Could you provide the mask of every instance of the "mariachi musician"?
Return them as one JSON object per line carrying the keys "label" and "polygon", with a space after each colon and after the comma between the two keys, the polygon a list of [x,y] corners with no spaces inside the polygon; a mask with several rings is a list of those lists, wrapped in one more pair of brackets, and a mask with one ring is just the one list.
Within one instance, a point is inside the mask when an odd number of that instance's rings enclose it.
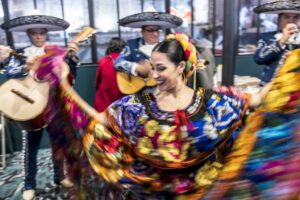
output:
{"label": "mariachi musician", "polygon": [[[145,62],[149,57],[154,46],[158,43],[161,38],[161,29],[176,28],[182,24],[182,19],[176,16],[167,13],[157,12],[142,12],[125,17],[119,20],[119,25],[132,28],[141,28],[141,37],[136,38],[128,40],[126,46],[121,53],[114,64],[114,68],[118,71],[124,72],[133,76],[139,76],[144,78],[148,78],[151,68],[148,62]],[[137,92],[137,90],[127,87],[124,91],[120,88],[122,92],[128,94]],[[122,82],[118,87],[124,87],[125,87],[126,83]],[[150,83],[151,87],[154,84]]]}
{"label": "mariachi musician", "polygon": [[[30,66],[34,66],[34,62],[36,62],[36,57],[45,54],[45,48],[47,41],[49,31],[61,31],[66,29],[69,27],[69,23],[62,19],[56,17],[37,14],[35,15],[21,16],[5,22],[1,26],[2,29],[13,32],[25,32],[30,40],[31,45],[16,51],[15,56],[11,54],[12,50],[8,47],[4,46],[0,46],[0,53],[3,66],[5,66],[5,75],[9,78],[20,78],[26,76],[30,70]],[[69,120],[64,113],[63,108],[63,103],[59,102],[57,96],[60,92],[56,91],[50,91],[49,97],[53,99],[48,102],[54,102],[55,105],[48,105],[47,109],[52,109],[51,113],[53,113],[53,108],[56,109],[55,115],[47,116],[46,112],[43,116],[49,125],[45,128],[49,134],[52,150],[52,157],[54,168],[54,184],[68,188],[73,186],[73,181],[64,172],[64,167],[69,166],[70,168],[70,158],[64,162],[66,151],[71,140],[75,139],[74,134],[75,132],[72,126],[67,126],[65,125]],[[28,131],[23,131],[23,158],[24,176],[23,199],[28,200],[35,198],[37,166],[37,154],[40,144],[44,127],[40,129]],[[73,82],[76,74],[76,69],[78,62],[78,58],[76,54],[79,46],[75,43],[68,43],[67,48],[68,52],[65,58],[66,63],[70,66],[70,70],[71,72],[69,76],[71,82]]]}
{"label": "mariachi musician", "polygon": [[254,55],[254,61],[258,64],[263,66],[261,77],[261,81],[262,85],[263,85],[271,81],[278,67],[280,67],[282,63],[279,62],[284,59],[284,55],[288,52],[300,48],[300,35],[299,31],[300,25],[300,4],[299,0],[283,0],[281,1],[275,0],[270,1],[270,2],[257,6],[254,10],[257,14],[264,13],[278,14],[278,30],[269,32],[262,33],[257,43],[257,48]]}

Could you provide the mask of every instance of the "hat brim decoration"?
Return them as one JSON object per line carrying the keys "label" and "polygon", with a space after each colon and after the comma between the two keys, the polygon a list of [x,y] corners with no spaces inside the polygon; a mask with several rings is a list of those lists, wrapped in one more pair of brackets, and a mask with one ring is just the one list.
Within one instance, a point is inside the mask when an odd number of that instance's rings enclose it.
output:
{"label": "hat brim decoration", "polygon": [[45,28],[49,30],[47,31],[57,31],[64,30],[68,28],[70,24],[64,20],[56,17],[44,15],[32,15],[28,16],[23,16],[15,18],[4,23],[1,26],[2,29],[7,30],[13,32],[24,32],[28,30],[28,29],[37,28]]}
{"label": "hat brim decoration", "polygon": [[142,13],[134,14],[123,18],[118,21],[119,25],[122,26],[133,28],[141,28],[142,26],[151,25],[159,26],[162,28],[175,28],[181,25],[183,21],[182,19],[174,15],[168,14],[169,13],[155,12],[144,12]]}
{"label": "hat brim decoration", "polygon": [[279,14],[280,13],[291,13],[300,14],[300,1],[298,0],[278,0],[276,1],[275,1],[260,5],[253,9],[254,12],[258,14],[261,13]]}

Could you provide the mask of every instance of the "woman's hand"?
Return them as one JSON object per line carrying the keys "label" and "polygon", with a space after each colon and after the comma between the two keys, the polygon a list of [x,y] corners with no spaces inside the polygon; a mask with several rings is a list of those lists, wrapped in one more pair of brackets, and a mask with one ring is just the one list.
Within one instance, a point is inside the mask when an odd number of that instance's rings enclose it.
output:
{"label": "woman's hand", "polygon": [[135,71],[136,71],[137,75],[143,78],[148,78],[150,76],[151,72],[151,66],[149,61],[145,60],[140,62],[139,62]]}
{"label": "woman's hand", "polygon": [[267,94],[270,90],[273,84],[273,82],[270,82],[268,83],[264,86],[262,88],[258,93],[252,95],[252,97],[250,103],[250,107],[256,107],[260,105],[263,101],[263,100]]}
{"label": "woman's hand", "polygon": [[75,54],[78,52],[79,48],[78,43],[74,42],[68,42],[67,45],[67,51]]}

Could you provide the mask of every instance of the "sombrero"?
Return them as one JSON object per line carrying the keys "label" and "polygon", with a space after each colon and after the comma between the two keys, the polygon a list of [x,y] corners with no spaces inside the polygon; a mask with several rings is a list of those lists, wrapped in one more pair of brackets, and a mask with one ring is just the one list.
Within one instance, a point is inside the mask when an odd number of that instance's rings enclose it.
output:
{"label": "sombrero", "polygon": [[156,25],[161,27],[162,28],[174,28],[179,26],[183,23],[182,19],[176,16],[167,13],[157,12],[142,12],[144,13],[139,13],[128,16],[121,19],[118,22],[120,26],[124,26],[132,28],[141,28],[142,26],[149,25]]}
{"label": "sombrero", "polygon": [[3,23],[1,26],[2,29],[14,32],[24,32],[32,28],[45,28],[49,30],[47,31],[55,31],[64,30],[68,28],[69,27],[69,23],[62,19],[56,17],[44,15],[27,15],[29,16],[24,16],[18,17]]}
{"label": "sombrero", "polygon": [[275,14],[284,13],[291,13],[300,14],[300,0],[271,0],[273,1],[268,1],[267,3],[260,5],[253,9],[255,13],[271,13]]}

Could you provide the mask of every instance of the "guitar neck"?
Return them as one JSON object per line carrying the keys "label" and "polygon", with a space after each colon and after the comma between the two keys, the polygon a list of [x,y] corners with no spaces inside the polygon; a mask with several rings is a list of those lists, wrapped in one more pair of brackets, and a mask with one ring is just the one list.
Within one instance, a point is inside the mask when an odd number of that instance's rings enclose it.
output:
{"label": "guitar neck", "polygon": [[[77,44],[85,40],[91,36],[91,35],[95,33],[95,29],[90,27],[85,27],[81,32],[77,34],[73,40],[71,42],[77,43]],[[27,59],[27,56],[22,55],[17,53],[18,52],[12,51],[11,50],[11,55],[18,59]],[[67,50],[66,53],[67,55]]]}
{"label": "guitar neck", "polygon": [[86,40],[88,38],[93,34],[95,33],[95,29],[90,27],[87,27],[83,28],[81,32],[77,34],[73,40],[70,42],[79,43]]}
{"label": "guitar neck", "polygon": [[12,51],[10,54],[16,58],[20,60],[23,59],[27,59],[27,56],[22,55],[17,53],[18,52]]}

